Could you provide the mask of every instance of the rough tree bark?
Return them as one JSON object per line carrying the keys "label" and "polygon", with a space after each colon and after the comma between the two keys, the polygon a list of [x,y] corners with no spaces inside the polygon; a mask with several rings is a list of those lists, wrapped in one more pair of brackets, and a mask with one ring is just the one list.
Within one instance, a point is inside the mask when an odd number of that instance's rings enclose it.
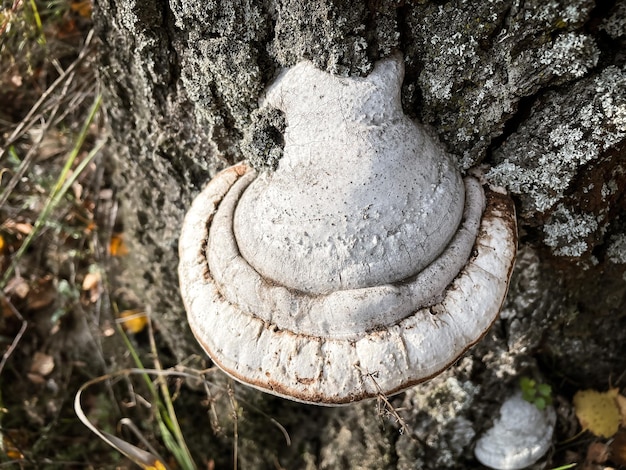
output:
{"label": "rough tree bark", "polygon": [[[478,466],[471,453],[475,438],[488,426],[502,397],[511,393],[520,374],[538,374],[566,399],[571,391],[563,383],[603,388],[623,373],[626,362],[626,3],[622,1],[558,0],[431,1],[267,0],[97,0],[95,20],[102,43],[101,76],[112,135],[111,147],[119,166],[119,193],[130,251],[125,279],[141,305],[149,306],[176,359],[202,353],[186,327],[177,285],[177,238],[184,212],[204,182],[223,167],[275,145],[265,117],[256,113],[259,97],[278,69],[307,58],[323,69],[342,75],[367,75],[376,60],[400,49],[407,62],[402,101],[406,112],[430,126],[464,171],[481,164],[490,182],[506,187],[516,199],[520,232],[520,254],[502,317],[483,341],[441,377],[390,399],[411,432],[400,433],[395,417],[378,413],[375,402],[331,409],[294,404],[237,386],[238,396],[286,424],[294,443],[287,449],[268,419],[242,404],[244,414],[239,423],[239,458],[243,468],[414,468],[470,468]],[[228,462],[232,435],[212,432],[207,420],[197,420],[200,458]],[[218,400],[224,425],[228,428],[228,402]],[[557,432],[570,431],[562,419]]]}

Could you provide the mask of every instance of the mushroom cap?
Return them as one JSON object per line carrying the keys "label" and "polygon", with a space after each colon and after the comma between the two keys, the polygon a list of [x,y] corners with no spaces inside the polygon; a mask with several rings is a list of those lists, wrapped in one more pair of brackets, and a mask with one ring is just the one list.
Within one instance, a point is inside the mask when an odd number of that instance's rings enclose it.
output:
{"label": "mushroom cap", "polygon": [[400,93],[403,75],[403,61],[396,58],[379,62],[367,78],[337,77],[317,69],[309,62],[301,62],[281,74],[267,92],[264,106],[273,106],[285,112],[286,122],[284,155],[276,171],[259,174],[246,189],[237,203],[234,221],[235,235],[240,253],[264,278],[300,291],[315,294],[323,294],[339,290],[375,286],[402,280],[424,269],[444,250],[459,226],[464,206],[464,186],[460,175],[451,160],[419,126],[402,113]]}
{"label": "mushroom cap", "polygon": [[505,401],[501,406],[499,418],[495,420],[494,425],[476,442],[475,453],[476,457],[482,464],[497,470],[516,470],[525,468],[537,462],[548,450],[552,443],[552,436],[556,421],[556,414],[553,407],[549,405],[545,410],[540,410],[533,404],[523,399],[521,394],[517,393]]}
{"label": "mushroom cap", "polygon": [[481,185],[473,178],[462,179],[449,157],[421,127],[404,116],[399,100],[403,69],[399,56],[378,63],[368,78],[342,78],[323,73],[308,63],[299,64],[281,75],[267,93],[266,105],[280,108],[286,113],[285,154],[275,172],[259,174],[242,163],[219,173],[195,199],[185,218],[179,244],[181,292],[193,333],[215,363],[234,378],[268,392],[302,402],[336,405],[395,392],[439,374],[484,335],[500,310],[506,294],[516,250],[515,206],[506,195],[489,190],[485,196]]}
{"label": "mushroom cap", "polygon": [[[180,240],[180,284],[190,326],[200,344],[219,367],[234,378],[263,391],[301,402],[330,405],[345,404],[382,394],[392,394],[435,376],[450,365],[483,336],[497,316],[505,297],[516,251],[516,228],[514,207],[510,198],[500,192],[488,191],[485,198],[485,207],[469,257],[461,260],[462,268],[432,305],[416,309],[382,327],[371,324],[387,306],[396,307],[392,300],[401,298],[404,284],[381,286],[368,293],[359,288],[343,292],[349,298],[336,303],[349,311],[339,312],[333,309],[333,294],[323,296],[330,305],[317,306],[329,314],[335,313],[339,329],[313,334],[278,327],[272,315],[294,305],[293,323],[302,317],[297,302],[309,306],[313,297],[293,298],[288,294],[303,295],[257,277],[239,276],[242,257],[223,262],[231,266],[231,275],[240,281],[230,283],[231,293],[216,281],[207,256],[213,238],[234,241],[221,231],[211,233],[216,214],[237,183],[255,173],[243,163],[225,170],[215,177],[195,199],[185,219]],[[365,320],[350,317],[350,299],[364,298]],[[427,279],[410,289],[405,294],[432,289],[432,283]],[[267,299],[276,309],[262,307],[254,311],[248,311],[259,299]],[[475,180],[468,179],[469,193],[481,188]],[[308,320],[322,330],[333,318],[327,318],[319,323]],[[245,293],[258,295],[251,300],[239,299]],[[457,248],[451,247],[450,257],[454,258]]]}

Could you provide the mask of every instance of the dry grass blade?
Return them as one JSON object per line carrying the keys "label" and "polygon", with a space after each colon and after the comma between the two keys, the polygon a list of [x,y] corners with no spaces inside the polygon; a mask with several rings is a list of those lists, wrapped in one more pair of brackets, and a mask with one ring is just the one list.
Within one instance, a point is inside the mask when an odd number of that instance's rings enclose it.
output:
{"label": "dry grass blade", "polygon": [[[106,443],[124,455],[142,468],[147,469],[166,469],[165,463],[156,456],[115,436],[100,430],[88,419],[82,408],[81,401],[82,394],[86,389],[95,384],[108,380],[117,375],[124,375],[131,371],[121,371],[116,374],[102,376],[91,380],[82,385],[75,396],[74,405],[74,410],[81,422]],[[145,373],[141,370],[140,373]]]}
{"label": "dry grass blade", "polygon": [[2,158],[7,148],[14,143],[16,139],[30,128],[33,124],[33,118],[43,104],[51,95],[74,71],[77,67],[91,51],[91,44],[94,33],[92,29],[87,35],[82,49],[78,56],[64,71],[42,94],[38,100],[33,105],[25,117],[10,135],[7,140],[3,149],[0,149],[0,158]]}
{"label": "dry grass blade", "polygon": [[131,431],[134,436],[147,448],[149,452],[158,457],[158,458],[162,463],[166,460],[161,457],[156,449],[150,444],[148,440],[134,423],[128,418],[122,418],[119,422],[120,427],[124,427]]}
{"label": "dry grass blade", "polygon": [[[74,400],[74,409],[80,421],[105,442],[110,446],[144,468],[166,468],[163,459],[144,441],[144,445],[152,451],[146,451],[117,437],[98,429],[89,419],[83,410],[81,402],[83,392],[94,385],[121,377],[128,377],[132,375],[139,375],[143,377],[154,376],[162,378],[169,377],[178,377],[202,382],[205,386],[209,385],[205,377],[206,373],[213,370],[201,371],[190,369],[190,373],[183,370],[173,370],[130,368],[101,376],[88,381],[79,388]],[[291,440],[286,430],[280,423],[257,408],[244,402],[244,404],[271,421],[282,433],[288,446],[291,445]],[[228,387],[228,391],[233,407],[233,413],[236,413],[237,407],[232,388]],[[139,440],[143,442],[144,440],[140,434],[135,433]],[[124,425],[128,426],[128,421],[123,421]],[[191,468],[196,468],[194,463]],[[235,459],[235,469],[237,464]]]}
{"label": "dry grass blade", "polygon": [[378,393],[377,398],[379,404],[382,402],[387,411],[392,415],[393,415],[397,422],[400,426],[400,431],[405,434],[413,440],[420,442],[413,434],[411,430],[407,425],[403,418],[399,414],[395,408],[390,402],[387,397],[382,391],[377,382],[375,377],[375,373],[366,372],[362,370],[359,366],[355,366],[361,373],[370,378],[372,381]]}
{"label": "dry grass blade", "polygon": [[[259,414],[270,421],[282,434],[285,440],[286,446],[291,446],[291,439],[285,427],[282,425],[274,418],[262,411],[257,407],[250,404],[242,400],[237,400],[237,403],[240,402],[253,411]],[[211,390],[207,381],[203,381],[203,385],[208,399],[208,404],[210,408],[211,418],[211,424],[215,433],[219,433],[221,428],[219,426],[218,422],[217,411]],[[209,372],[216,369],[209,369],[203,373]],[[231,408],[233,404],[231,401]]]}
{"label": "dry grass blade", "polygon": [[[167,446],[174,454],[183,468],[193,470],[196,466],[190,453],[178,422],[167,384],[163,376],[159,375],[157,379],[161,394],[161,401],[153,389],[153,395],[158,402],[160,406],[165,408],[164,412],[160,410],[158,414],[160,427]],[[155,366],[157,370],[163,370],[159,360],[152,327],[152,323],[148,320],[150,346],[153,356]],[[136,354],[132,354],[136,361],[141,365]],[[130,347],[128,340],[126,344]],[[130,353],[135,353],[132,349]],[[170,435],[170,430],[173,435]]]}
{"label": "dry grass blade", "polygon": [[[91,43],[93,36],[93,30],[91,30],[86,37],[84,45],[78,57],[60,75],[45,91],[34,104],[26,115],[12,132],[0,150],[0,160],[4,157],[5,153],[11,148],[13,143],[33,126],[38,120],[36,115],[40,110],[43,104],[50,98],[53,93],[61,84],[66,83],[66,88],[72,80],[74,72],[77,67],[91,51]],[[0,196],[0,206],[4,205],[10,195],[26,172],[35,156],[37,152],[29,152],[26,158],[24,158],[16,172],[8,183]]]}
{"label": "dry grass blade", "polygon": [[93,120],[101,102],[101,96],[98,96],[92,107],[90,114],[86,121],[74,147],[68,158],[55,187],[50,195],[45,207],[35,222],[33,229],[22,243],[11,264],[0,281],[0,287],[4,286],[13,272],[17,263],[28,247],[30,243],[58,204],[69,189],[89,163],[93,160],[104,144],[104,141],[99,141],[86,157],[75,169],[73,173],[69,176],[71,167],[79,152],[85,139],[89,125]]}
{"label": "dry grass blade", "polygon": [[228,393],[229,400],[232,408],[233,416],[233,437],[234,441],[233,450],[233,466],[234,470],[237,470],[238,466],[238,438],[239,440],[238,431],[238,405],[234,395],[232,384],[232,380],[229,380]]}

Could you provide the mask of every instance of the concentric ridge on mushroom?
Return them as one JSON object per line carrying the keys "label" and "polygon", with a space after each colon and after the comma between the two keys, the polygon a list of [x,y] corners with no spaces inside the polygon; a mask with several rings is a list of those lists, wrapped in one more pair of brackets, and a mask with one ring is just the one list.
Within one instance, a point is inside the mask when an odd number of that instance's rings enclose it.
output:
{"label": "concentric ridge on mushroom", "polygon": [[283,72],[269,88],[263,105],[280,109],[286,114],[284,155],[275,171],[257,172],[242,162],[218,174],[195,199],[184,221],[181,237],[179,274],[182,294],[193,333],[214,362],[232,377],[264,391],[298,401],[334,405],[394,393],[439,374],[482,337],[495,319],[505,298],[516,251],[515,207],[506,195],[484,189],[475,178],[462,178],[454,163],[422,127],[404,115],[399,98],[404,71],[402,59],[396,56],[379,62],[367,78],[343,78],[320,71],[305,61]]}

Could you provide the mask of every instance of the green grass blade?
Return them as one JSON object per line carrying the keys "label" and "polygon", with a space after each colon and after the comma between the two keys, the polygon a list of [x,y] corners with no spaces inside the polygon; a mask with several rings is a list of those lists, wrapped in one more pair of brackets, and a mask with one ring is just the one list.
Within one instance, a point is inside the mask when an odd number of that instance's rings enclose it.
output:
{"label": "green grass blade", "polygon": [[[178,423],[172,401],[168,390],[164,380],[160,380],[161,386],[161,393],[160,395],[149,375],[147,373],[142,374],[149,391],[157,405],[158,413],[157,411],[156,416],[161,436],[166,447],[172,454],[183,470],[196,470],[197,468],[190,454]],[[118,328],[137,368],[146,370],[134,347],[121,327]]]}
{"label": "green grass blade", "polygon": [[36,5],[35,0],[30,0],[29,2],[39,35],[37,42],[41,45],[45,44],[46,42],[45,36],[43,32],[43,28],[41,18],[38,9]]}
{"label": "green grass blade", "polygon": [[43,227],[53,211],[61,201],[64,196],[88,164],[93,160],[104,144],[103,141],[98,142],[85,159],[79,164],[71,175],[69,175],[72,166],[82,147],[87,135],[89,127],[93,121],[102,101],[101,95],[98,95],[95,102],[72,150],[68,156],[67,160],[42,212],[39,215],[32,229],[16,253],[0,282],[0,288],[4,288],[10,277],[13,273],[17,264],[38,232]]}

